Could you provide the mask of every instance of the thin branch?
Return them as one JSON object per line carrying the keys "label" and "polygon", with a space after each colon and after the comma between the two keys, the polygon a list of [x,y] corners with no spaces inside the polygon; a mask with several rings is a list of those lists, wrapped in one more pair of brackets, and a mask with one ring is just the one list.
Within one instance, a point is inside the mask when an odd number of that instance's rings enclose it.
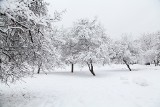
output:
{"label": "thin branch", "polygon": [[11,20],[21,26],[26,29],[30,29],[29,28],[23,25],[19,22],[14,20],[14,19],[11,18]]}
{"label": "thin branch", "polygon": [[1,53],[5,54],[9,59],[10,60],[11,60],[11,56],[10,56],[4,52]]}
{"label": "thin branch", "polygon": [[23,31],[24,33],[24,30],[20,27],[8,27],[11,29],[19,29]]}
{"label": "thin branch", "polygon": [[29,29],[29,34],[31,38],[31,42],[33,43],[33,40],[32,35],[30,30]]}
{"label": "thin branch", "polygon": [[42,36],[44,36],[44,35],[38,28],[38,32],[41,33]]}
{"label": "thin branch", "polygon": [[0,29],[0,32],[6,35],[8,34]]}

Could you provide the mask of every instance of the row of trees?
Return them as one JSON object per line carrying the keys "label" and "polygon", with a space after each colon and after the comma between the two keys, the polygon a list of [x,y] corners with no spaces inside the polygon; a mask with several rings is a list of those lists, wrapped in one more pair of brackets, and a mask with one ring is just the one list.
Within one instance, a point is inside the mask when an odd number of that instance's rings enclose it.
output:
{"label": "row of trees", "polygon": [[159,65],[160,61],[160,32],[151,33],[143,34],[139,39],[133,40],[131,39],[130,35],[126,34],[122,36],[120,40],[115,40],[117,41],[111,40],[107,34],[106,34],[104,29],[101,25],[97,23],[97,20],[90,21],[86,19],[81,19],[74,23],[72,28],[68,29],[68,32],[63,33],[64,37],[64,43],[62,46],[62,62],[66,62],[67,64],[71,64],[71,72],[73,72],[73,67],[76,63],[84,65],[88,65],[89,69],[94,76],[95,76],[95,74],[93,70],[93,64],[106,64],[111,63],[122,64],[126,64],[126,65],[131,72],[130,64],[155,64],[155,66]]}
{"label": "row of trees", "polygon": [[74,64],[78,63],[76,64],[88,65],[89,70],[95,77],[94,68],[93,64],[106,64],[111,63],[122,64],[126,64],[126,65],[131,72],[130,64],[149,64],[154,63],[156,67],[159,64],[160,60],[160,32],[144,34],[138,39],[134,40],[131,39],[130,35],[126,34],[122,36],[120,40],[113,40],[105,33],[105,29],[98,23],[96,19],[95,20],[81,19],[74,23],[72,27],[64,31],[61,36],[63,38],[64,42],[62,43],[61,50],[62,50],[61,57],[63,63],[70,64],[71,66],[71,72],[73,73],[74,68]]}
{"label": "row of trees", "polygon": [[120,63],[126,64],[129,70],[131,71],[130,64],[139,63],[143,63],[142,61],[150,63],[155,63],[155,65],[158,65],[160,60],[160,34],[158,31],[157,33],[145,34],[139,39],[135,40],[130,40],[129,35],[122,36],[121,40],[114,41],[106,34],[105,30],[102,25],[98,23],[97,19],[91,20],[85,19],[81,19],[75,22],[71,28],[65,29],[58,29],[53,26],[54,22],[61,20],[61,13],[54,12],[55,17],[51,18],[47,13],[47,3],[42,0],[6,0],[1,2],[0,9],[0,81],[7,83],[8,81],[13,82],[16,80],[34,73],[34,69],[37,68],[37,73],[40,73],[40,71],[52,70],[56,67],[60,67],[66,64],[71,65],[71,72],[74,72],[74,65],[76,64],[87,65],[91,73],[95,76],[94,69],[94,65],[97,64]]}
{"label": "row of trees", "polygon": [[111,62],[118,63],[122,63],[126,64],[130,71],[131,71],[129,64],[147,64],[145,65],[155,64],[155,66],[158,66],[160,62],[160,32],[156,32],[154,33],[147,33],[142,35],[139,39],[133,40],[131,39],[130,35],[127,35],[127,34],[121,37],[121,39],[117,41],[114,41],[110,44],[114,44],[111,47],[111,52],[108,54],[110,54]]}

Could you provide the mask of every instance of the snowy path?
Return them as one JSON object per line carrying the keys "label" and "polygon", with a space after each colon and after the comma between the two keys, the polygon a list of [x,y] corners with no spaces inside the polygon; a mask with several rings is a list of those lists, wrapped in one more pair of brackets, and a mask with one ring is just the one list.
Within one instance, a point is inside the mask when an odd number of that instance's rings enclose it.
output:
{"label": "snowy path", "polygon": [[131,72],[125,70],[125,66],[117,66],[113,65],[109,66],[99,68],[99,67],[95,68],[97,76],[93,77],[87,70],[87,68],[82,69],[82,71],[77,71],[73,74],[67,71],[69,70],[50,73],[47,75],[44,74],[36,75],[32,78],[25,78],[26,83],[22,82],[19,82],[9,87],[1,84],[0,91],[0,107],[160,107],[160,68],[150,67],[145,68],[141,66],[135,65],[134,67],[135,71]]}

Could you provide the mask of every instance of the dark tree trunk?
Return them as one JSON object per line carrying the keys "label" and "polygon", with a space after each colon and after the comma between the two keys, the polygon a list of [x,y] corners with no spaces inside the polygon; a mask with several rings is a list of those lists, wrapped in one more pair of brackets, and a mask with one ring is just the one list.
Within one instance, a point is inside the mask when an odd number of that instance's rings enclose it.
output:
{"label": "dark tree trunk", "polygon": [[39,65],[38,66],[38,70],[37,74],[41,73],[40,72],[42,63]]}
{"label": "dark tree trunk", "polygon": [[154,62],[155,66],[157,66],[155,59]]}
{"label": "dark tree trunk", "polygon": [[131,71],[131,69],[129,65],[130,64],[126,64],[129,70]]}
{"label": "dark tree trunk", "polygon": [[33,42],[33,40],[32,35],[30,30],[29,29],[29,33],[31,40],[32,44]]}
{"label": "dark tree trunk", "polygon": [[1,70],[1,66],[2,60],[0,58],[0,72]]}
{"label": "dark tree trunk", "polygon": [[93,76],[96,76],[94,72],[93,66],[92,62],[91,64],[87,63],[87,64],[89,68],[90,73],[91,72]]}
{"label": "dark tree trunk", "polygon": [[91,67],[90,71],[93,75],[94,77],[95,75],[92,63],[91,62]]}
{"label": "dark tree trunk", "polygon": [[72,62],[71,67],[71,73],[75,72],[74,71],[74,64]]}
{"label": "dark tree trunk", "polygon": [[40,72],[40,67],[38,67],[38,71],[37,74],[41,73]]}
{"label": "dark tree trunk", "polygon": [[131,69],[129,65],[126,60],[123,60],[127,66],[130,71],[131,71]]}

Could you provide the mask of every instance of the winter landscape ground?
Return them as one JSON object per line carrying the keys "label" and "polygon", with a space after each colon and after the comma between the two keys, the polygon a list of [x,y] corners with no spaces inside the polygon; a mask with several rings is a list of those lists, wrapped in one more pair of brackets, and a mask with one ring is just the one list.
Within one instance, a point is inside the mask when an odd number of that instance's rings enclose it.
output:
{"label": "winter landscape ground", "polygon": [[63,69],[58,69],[53,72],[48,73],[47,75],[43,73],[34,75],[34,77],[30,78],[26,78],[21,81],[19,81],[14,84],[9,84],[9,86],[5,85],[6,84],[1,84],[0,91],[0,107],[160,107],[160,66],[155,67],[154,65],[147,66],[143,65],[130,65],[133,71],[129,72],[125,65],[107,65],[105,66],[96,66],[95,70],[96,76],[92,76],[86,67],[83,68],[76,66],[74,73],[70,73],[70,67]]}
{"label": "winter landscape ground", "polygon": [[[160,0],[116,0],[88,0],[88,2],[81,0],[53,0],[0,0],[0,107],[160,107],[160,24]],[[109,65],[101,66],[108,63]],[[83,67],[79,65],[85,65]]]}

